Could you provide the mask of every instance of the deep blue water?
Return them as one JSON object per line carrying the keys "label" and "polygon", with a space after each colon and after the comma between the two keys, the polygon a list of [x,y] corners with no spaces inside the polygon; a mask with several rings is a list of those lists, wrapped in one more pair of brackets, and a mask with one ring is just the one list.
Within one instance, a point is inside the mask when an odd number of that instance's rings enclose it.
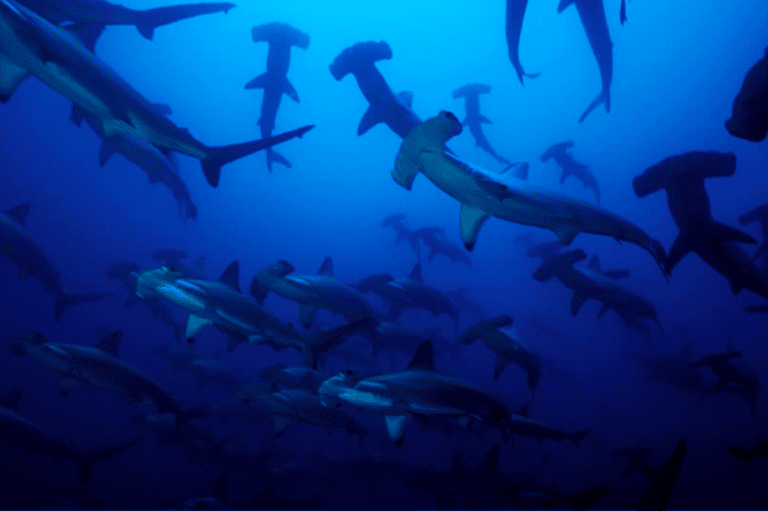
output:
{"label": "deep blue water", "polygon": [[[172,121],[209,145],[221,145],[259,138],[260,90],[244,90],[244,84],[265,71],[267,45],[251,41],[251,26],[274,21],[285,22],[311,35],[308,50],[293,48],[288,77],[302,101],[281,100],[275,132],[316,124],[304,137],[275,147],[294,164],[267,171],[263,152],[225,166],[217,189],[207,184],[197,160],[179,154],[180,173],[200,211],[197,220],[181,221],[171,193],[118,154],[102,168],[98,165],[99,139],[88,127],[76,128],[69,119],[71,102],[34,78],[24,81],[0,111],[1,210],[28,202],[32,205],[25,229],[54,264],[66,289],[116,292],[107,299],[71,307],[57,323],[53,317],[53,294],[0,258],[1,338],[38,330],[53,342],[93,345],[102,335],[122,328],[121,358],[147,372],[183,402],[218,404],[227,398],[226,388],[210,383],[198,392],[192,376],[151,351],[173,340],[173,332],[140,304],[125,310],[126,290],[104,276],[106,268],[117,261],[136,261],[143,271],[158,267],[150,253],[170,246],[205,259],[206,272],[214,280],[233,259],[241,263],[240,285],[246,290],[254,274],[279,260],[288,260],[299,274],[313,274],[330,254],[339,280],[352,284],[377,272],[406,277],[419,257],[380,223],[389,214],[404,213],[408,227],[441,226],[450,241],[460,246],[458,203],[420,175],[409,192],[390,177],[401,139],[381,123],[359,138],[356,130],[367,104],[351,75],[337,82],[327,68],[342,49],[361,41],[387,41],[394,57],[376,64],[394,92],[413,91],[413,110],[425,120],[446,109],[464,119],[464,102],[452,99],[451,91],[471,81],[490,84],[492,91],[481,97],[481,111],[494,122],[483,127],[494,149],[513,161],[530,161],[530,182],[591,202],[594,196],[572,177],[560,186],[558,166],[538,160],[549,145],[572,138],[574,159],[588,165],[602,187],[602,206],[640,226],[669,249],[677,234],[663,191],[638,200],[631,179],[667,156],[694,150],[733,151],[739,159],[734,177],[707,180],[714,218],[763,240],[757,224],[742,228],[736,218],[767,200],[766,145],[731,137],[723,126],[745,75],[767,46],[768,3],[756,1],[628,2],[626,24],[619,24],[619,1],[605,1],[614,57],[611,113],[600,106],[580,125],[576,119],[600,89],[599,72],[575,8],[557,14],[557,1],[529,1],[519,51],[525,68],[542,74],[521,86],[508,59],[504,30],[504,2],[377,2],[241,0],[229,13],[202,16],[158,28],[151,42],[130,26],[108,27],[97,44],[95,53],[151,102],[170,104]],[[539,241],[555,240],[551,232],[490,219],[471,253],[472,268],[440,255],[422,262],[425,281],[444,291],[465,287],[489,317],[510,313],[524,340],[542,357],[552,358],[573,382],[543,379],[532,398],[523,371],[513,365],[493,381],[494,354],[479,342],[459,349],[460,357],[437,357],[437,369],[498,394],[512,411],[531,400],[531,418],[568,431],[591,429],[581,445],[519,437],[501,447],[500,472],[574,493],[608,482],[610,490],[596,508],[632,509],[653,479],[642,474],[619,476],[627,464],[610,451],[643,445],[663,463],[683,436],[688,448],[669,509],[765,509],[768,504],[768,461],[761,457],[746,463],[730,455],[725,445],[754,446],[768,431],[765,391],[759,392],[754,412],[746,400],[730,393],[703,397],[662,382],[645,382],[641,364],[627,355],[639,351],[675,355],[691,340],[693,359],[724,350],[728,336],[758,377],[767,374],[766,317],[742,310],[763,300],[747,290],[733,295],[727,280],[691,253],[677,266],[668,284],[646,251],[602,236],[580,234],[572,245],[598,255],[604,268],[629,268],[631,276],[623,282],[655,304],[665,335],[652,326],[654,348],[611,312],[597,320],[598,304],[590,300],[576,317],[570,314],[571,292],[555,280],[543,284],[530,277],[538,265],[513,239],[531,230]],[[233,502],[262,491],[269,479],[279,496],[301,498],[322,494],[314,509],[430,509],[436,506],[430,493],[402,484],[406,471],[372,482],[357,474],[345,479],[269,474],[265,468],[224,467],[189,458],[179,446],[159,444],[151,433],[131,449],[93,467],[88,491],[108,509],[149,509],[206,495],[222,472],[230,475],[229,496]],[[409,426],[401,448],[390,442],[379,414],[355,413],[373,433],[359,447],[357,438],[297,424],[275,440],[271,421],[221,423],[213,417],[197,421],[220,438],[243,431],[239,443],[258,453],[265,433],[282,453],[281,460],[320,467],[309,458],[341,461],[376,453],[418,468],[447,469],[458,449],[471,467],[501,438],[495,430],[480,436]],[[3,349],[0,393],[23,388],[19,413],[77,448],[94,449],[129,439],[140,432],[128,421],[136,412],[153,412],[86,385],[60,398],[57,373],[27,356],[18,357]],[[0,504],[8,508],[73,508],[78,503],[42,499],[55,491],[35,482],[78,482],[74,465],[1,447],[6,482]],[[208,328],[194,344],[199,356],[216,355],[248,382],[271,364],[301,365],[299,352],[244,344],[227,353],[227,335]],[[478,148],[467,130],[449,143],[459,157],[495,172],[504,167]],[[415,328],[443,327],[448,338],[455,336],[452,319],[406,310],[400,323]],[[264,305],[285,321],[298,326],[298,305],[272,294]],[[403,354],[378,360],[379,373],[405,368],[410,358]],[[535,317],[566,333],[564,339],[535,332],[528,320]],[[319,369],[330,376],[350,364],[331,355]],[[124,5],[140,9],[173,4],[166,0],[133,0]],[[321,311],[318,322],[339,325],[344,317]],[[479,319],[462,311],[460,331]],[[373,307],[386,312],[386,303],[370,294]],[[704,368],[706,384],[713,387],[717,379]],[[180,323],[187,315],[174,309]]]}

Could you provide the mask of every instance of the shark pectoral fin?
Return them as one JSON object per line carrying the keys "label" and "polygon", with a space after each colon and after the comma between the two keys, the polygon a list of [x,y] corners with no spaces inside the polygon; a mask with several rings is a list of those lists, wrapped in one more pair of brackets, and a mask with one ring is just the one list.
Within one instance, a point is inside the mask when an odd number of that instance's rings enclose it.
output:
{"label": "shark pectoral fin", "polygon": [[104,138],[100,149],[99,156],[99,164],[102,168],[116,152],[118,152],[120,140],[120,135],[113,136]]}
{"label": "shark pectoral fin", "polygon": [[4,55],[0,55],[0,103],[6,103],[10,98],[19,84],[29,76],[29,72],[16,64]]}
{"label": "shark pectoral fin", "polygon": [[375,125],[384,121],[380,113],[372,104],[366,111],[363,116],[359,124],[357,133],[359,137],[365,133]]}
{"label": "shark pectoral fin", "polygon": [[417,174],[423,169],[421,164],[420,157],[414,157],[410,151],[405,151],[401,149],[396,158],[394,169],[391,171],[391,175],[395,182],[407,190],[411,190],[413,182]]}
{"label": "shark pectoral fin", "polygon": [[245,85],[245,89],[266,89],[267,77],[266,73],[263,74],[258,76],[250,81]]}
{"label": "shark pectoral fin", "polygon": [[558,6],[558,8],[557,12],[559,13],[575,2],[575,0],[561,0]]}
{"label": "shark pectoral fin", "polygon": [[66,377],[62,377],[60,381],[59,388],[61,398],[62,397],[67,397],[71,392],[79,383],[77,380]]}
{"label": "shark pectoral fin", "polygon": [[753,237],[735,228],[718,222],[713,222],[712,230],[714,235],[724,241],[733,241],[741,243],[746,243],[755,244],[758,242]]}
{"label": "shark pectoral fin", "polygon": [[292,422],[291,420],[285,417],[281,416],[275,416],[274,420],[275,422],[275,434],[277,437],[281,436]]}
{"label": "shark pectoral fin", "polygon": [[480,229],[485,221],[491,216],[484,211],[462,204],[460,218],[460,228],[462,239],[466,249],[471,251],[476,243],[476,239]]}
{"label": "shark pectoral fin", "polygon": [[576,292],[575,292],[572,298],[571,305],[571,315],[576,316],[584,303],[588,297],[583,296]]}
{"label": "shark pectoral fin", "polygon": [[213,321],[193,315],[190,315],[188,321],[186,331],[186,335],[187,341],[192,342],[206,326],[211,325]]}
{"label": "shark pectoral fin", "polygon": [[556,227],[552,230],[562,244],[566,246],[570,245],[575,237],[581,232],[581,227],[574,223],[562,223]]}
{"label": "shark pectoral fin", "polygon": [[479,116],[479,121],[480,123],[489,124],[493,124],[493,123],[490,119],[485,116],[481,114]]}
{"label": "shark pectoral fin", "polygon": [[310,326],[318,310],[318,308],[312,306],[302,305],[300,307],[300,321],[302,325],[305,329]]}
{"label": "shark pectoral fin", "polygon": [[494,368],[494,379],[498,379],[501,374],[505,368],[509,365],[511,361],[506,357],[499,355],[498,354]]}
{"label": "shark pectoral fin", "polygon": [[406,425],[411,418],[411,415],[403,416],[391,416],[387,415],[385,419],[387,430],[391,440],[397,443],[401,443]]}
{"label": "shark pectoral fin", "polygon": [[299,97],[297,92],[291,83],[286,79],[283,82],[282,92],[294,101],[298,103],[299,101]]}

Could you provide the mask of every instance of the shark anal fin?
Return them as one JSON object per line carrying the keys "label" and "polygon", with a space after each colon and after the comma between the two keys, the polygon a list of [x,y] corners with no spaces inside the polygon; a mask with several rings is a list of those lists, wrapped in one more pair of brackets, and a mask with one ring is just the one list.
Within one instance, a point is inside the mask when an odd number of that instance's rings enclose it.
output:
{"label": "shark anal fin", "polygon": [[282,92],[285,94],[295,102],[299,103],[299,97],[297,92],[291,83],[286,79],[283,82],[283,88]]}
{"label": "shark anal fin", "polygon": [[498,379],[501,374],[504,370],[510,363],[509,359],[498,354],[494,368],[494,379]]}
{"label": "shark anal fin", "polygon": [[460,229],[463,242],[466,248],[471,251],[475,245],[478,233],[483,224],[490,216],[487,212],[462,204],[460,218]]}
{"label": "shark anal fin", "polygon": [[576,316],[580,310],[587,298],[579,293],[574,293],[571,303],[571,315]]}
{"label": "shark anal fin", "polygon": [[312,306],[304,305],[300,305],[300,321],[302,325],[305,329],[310,326],[319,308]]}
{"label": "shark anal fin", "polygon": [[188,321],[186,331],[186,337],[189,342],[193,341],[206,326],[212,324],[211,320],[196,316],[197,315],[190,315]]}
{"label": "shark anal fin", "polygon": [[364,134],[374,126],[379,123],[384,122],[380,113],[372,104],[366,111],[360,121],[357,134],[359,136]]}
{"label": "shark anal fin", "polygon": [[99,157],[99,164],[102,168],[115,153],[119,152],[119,148],[121,140],[122,135],[114,135],[109,137],[105,137],[100,148]]}
{"label": "shark anal fin", "polygon": [[29,76],[29,72],[25,69],[17,65],[5,55],[0,55],[0,103],[6,103],[10,98],[19,84]]}
{"label": "shark anal fin", "polygon": [[411,417],[410,415],[406,416],[393,416],[387,415],[385,419],[387,430],[391,440],[398,443],[402,443],[405,428]]}

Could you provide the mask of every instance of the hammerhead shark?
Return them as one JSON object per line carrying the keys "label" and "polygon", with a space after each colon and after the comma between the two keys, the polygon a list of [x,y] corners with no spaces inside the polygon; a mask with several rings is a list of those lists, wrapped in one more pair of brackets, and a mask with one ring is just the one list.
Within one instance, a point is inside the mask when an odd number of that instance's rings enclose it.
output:
{"label": "hammerhead shark", "polygon": [[525,11],[527,6],[528,0],[506,0],[506,37],[507,41],[509,58],[513,66],[520,81],[523,85],[523,77],[536,78],[541,73],[526,73],[520,61],[519,52],[519,45]]}
{"label": "hammerhead shark", "polygon": [[453,98],[456,99],[463,97],[465,98],[466,117],[462,124],[468,127],[478,146],[494,158],[500,163],[508,166],[512,164],[509,160],[497,153],[490,144],[482,129],[482,124],[492,124],[492,121],[480,113],[479,98],[480,94],[488,94],[492,90],[488,84],[471,83],[453,91]]}
{"label": "hammerhead shark", "polygon": [[542,162],[546,162],[552,159],[562,168],[562,172],[559,183],[562,185],[569,176],[573,176],[583,183],[584,188],[592,189],[596,196],[596,202],[600,205],[600,189],[595,177],[589,170],[587,165],[577,162],[567,151],[574,146],[574,141],[564,141],[550,147],[540,158]]}

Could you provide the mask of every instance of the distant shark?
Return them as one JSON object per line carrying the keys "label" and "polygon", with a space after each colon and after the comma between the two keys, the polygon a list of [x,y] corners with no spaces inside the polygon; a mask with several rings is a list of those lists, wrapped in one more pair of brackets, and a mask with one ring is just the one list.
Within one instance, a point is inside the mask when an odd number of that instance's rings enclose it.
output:
{"label": "distant shark", "polygon": [[506,166],[513,165],[510,161],[504,157],[499,155],[490,144],[482,129],[482,123],[491,124],[492,121],[480,113],[479,98],[480,94],[488,94],[492,90],[488,84],[471,83],[453,91],[453,99],[464,97],[465,99],[466,118],[462,124],[468,127],[478,146],[500,163]]}
{"label": "distant shark", "polygon": [[530,258],[541,258],[543,263],[547,261],[558,254],[565,246],[558,240],[536,243],[534,241],[533,232],[526,232],[513,238],[513,242],[522,244],[526,250],[526,256]]}
{"label": "distant shark", "polygon": [[66,308],[75,304],[89,302],[110,296],[114,292],[85,294],[70,292],[64,289],[60,281],[59,275],[39,246],[23,228],[31,208],[30,203],[25,203],[0,214],[0,254],[19,268],[19,278],[32,276],[42,284],[45,290],[52,291],[56,294],[54,317],[58,321]]}
{"label": "distant shark", "polygon": [[429,119],[413,130],[404,141],[397,156],[392,178],[409,191],[417,174],[421,172],[440,189],[461,203],[460,228],[465,247],[470,251],[474,246],[480,229],[486,220],[493,216],[512,222],[549,229],[555,233],[562,244],[567,245],[581,232],[607,235],[615,239],[633,243],[648,251],[661,268],[666,258],[662,244],[635,225],[603,208],[532,185],[521,179],[512,179],[471,166],[447,154],[443,144],[463,130],[456,116],[443,110],[438,116]]}
{"label": "distant shark", "polygon": [[420,239],[429,249],[429,254],[426,261],[430,261],[438,254],[444,254],[453,262],[461,262],[471,267],[472,263],[468,254],[459,246],[449,241],[445,236],[444,228],[439,227],[428,227],[415,230],[409,237],[409,242],[416,245]]}
{"label": "distant shark", "polygon": [[752,257],[753,259],[764,258],[768,257],[768,202],[740,216],[738,220],[743,225],[747,225],[756,222],[760,223],[760,228],[763,236],[763,240]]}
{"label": "distant shark", "polygon": [[727,446],[732,455],[740,459],[746,463],[758,457],[762,457],[768,459],[768,439],[762,441],[748,451],[743,447],[729,445]]}
{"label": "distant shark", "polygon": [[651,511],[666,510],[673,493],[674,487],[677,481],[687,451],[685,439],[681,438],[675,450],[663,467],[660,468],[653,481],[641,497],[636,509],[640,511]]}
{"label": "distant shark", "polygon": [[670,355],[656,355],[649,353],[635,353],[628,356],[640,362],[646,374],[643,381],[648,383],[661,382],[668,384],[677,389],[689,391],[702,396],[712,396],[712,390],[705,382],[703,376],[697,368],[691,368],[691,345],[687,343],[678,353]]}
{"label": "distant shark", "polygon": [[730,134],[736,137],[753,142],[762,142],[768,134],[768,47],[766,47],[764,55],[747,73],[743,81],[742,86],[733,103],[731,117],[725,121],[725,127]]}
{"label": "distant shark", "polygon": [[726,352],[713,354],[690,363],[691,368],[697,368],[703,366],[708,366],[719,379],[713,390],[715,393],[726,391],[742,395],[751,403],[753,414],[756,410],[756,402],[757,394],[762,386],[756,373],[743,364],[733,363],[733,359],[742,358],[742,352],[733,349],[732,338],[728,338]]}
{"label": "distant shark", "polygon": [[376,61],[392,58],[392,50],[385,41],[375,42],[371,41],[358,43],[342,51],[336,58],[330,66],[330,72],[338,82],[351,72],[354,76],[361,91],[370,105],[368,109],[363,116],[358,127],[358,135],[362,135],[377,124],[384,123],[396,134],[402,138],[406,137],[413,128],[421,123],[421,119],[411,110],[412,96],[411,92],[403,92],[397,95],[392,92],[384,78],[375,66]]}
{"label": "distant shark", "polygon": [[574,158],[566,151],[574,146],[573,141],[566,141],[551,146],[540,158],[542,162],[546,162],[552,159],[562,168],[562,172],[559,183],[562,185],[569,176],[573,176],[583,183],[584,188],[592,189],[596,196],[596,202],[600,205],[600,189],[595,177],[589,170],[588,166],[575,161]]}
{"label": "distant shark", "polygon": [[[297,103],[299,99],[298,93],[287,78],[291,55],[291,45],[307,50],[309,43],[309,36],[291,26],[284,23],[275,22],[253,27],[252,36],[254,42],[268,42],[267,71],[246,84],[245,89],[263,89],[264,93],[261,107],[261,115],[258,123],[261,128],[261,134],[263,138],[270,137],[275,127],[275,122],[282,95],[285,94]],[[266,151],[268,171],[272,172],[272,162],[278,163],[286,167],[291,167],[290,161],[269,147]]]}
{"label": "distant shark", "polygon": [[20,82],[32,74],[55,90],[98,118],[102,125],[101,131],[105,139],[122,134],[127,134],[161,148],[186,154],[200,160],[207,180],[212,187],[218,186],[221,167],[228,163],[292,138],[300,137],[313,126],[308,126],[269,138],[225,146],[206,146],[197,140],[187,131],[177,126],[98,58],[73,34],[66,29],[58,27],[13,0],[0,0],[0,75],[6,78],[0,84],[0,101],[4,102],[8,100]]}
{"label": "distant shark", "polygon": [[610,94],[610,88],[612,80],[613,68],[612,42],[610,36],[602,0],[560,0],[558,8],[558,14],[572,4],[575,4],[580,18],[599,68],[601,77],[602,90],[587,108],[579,119],[580,123],[584,121],[588,114],[600,104],[604,104],[606,112],[610,112],[611,101]]}
{"label": "distant shark", "polygon": [[520,61],[519,52],[519,46],[524,16],[528,0],[506,0],[506,36],[509,58],[522,85],[523,83],[523,77],[535,78],[541,75],[539,73],[526,73]]}
{"label": "distant shark", "polygon": [[756,243],[755,239],[743,232],[714,220],[710,208],[710,199],[704,184],[706,178],[731,176],[735,173],[736,159],[735,153],[722,153],[711,151],[693,151],[669,157],[650,167],[632,181],[636,196],[642,198],[659,190],[666,190],[669,210],[680,231],[670,250],[665,266],[665,273],[670,275],[673,268],[690,252],[695,252],[712,268],[728,280],[734,294],[745,288],[768,299],[768,278],[736,243]]}
{"label": "distant shark", "polygon": [[390,227],[396,230],[397,237],[395,243],[396,245],[402,240],[408,241],[414,251],[419,254],[418,238],[417,240],[410,237],[414,232],[406,227],[403,221],[406,216],[403,214],[393,214],[384,219],[381,224],[383,228]]}

